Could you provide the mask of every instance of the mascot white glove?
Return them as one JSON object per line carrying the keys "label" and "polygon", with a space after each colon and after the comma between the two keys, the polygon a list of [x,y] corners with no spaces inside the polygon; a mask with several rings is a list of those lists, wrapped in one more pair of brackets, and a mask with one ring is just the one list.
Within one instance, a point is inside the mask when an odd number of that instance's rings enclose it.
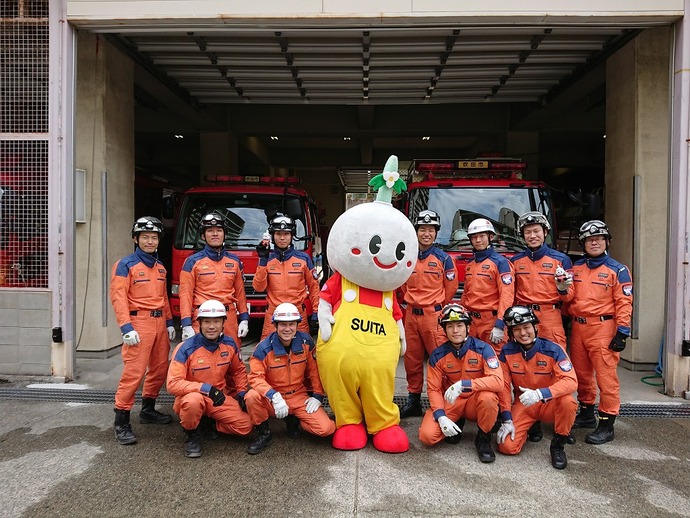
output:
{"label": "mascot white glove", "polygon": [[306,413],[311,414],[315,412],[321,407],[322,403],[317,399],[313,397],[309,397],[305,402],[306,408]]}
{"label": "mascot white glove", "polygon": [[176,331],[174,327],[175,326],[168,326],[167,329],[168,336],[170,341],[172,341],[175,339],[176,335]]}
{"label": "mascot white glove", "polygon": [[462,431],[458,425],[446,416],[440,416],[437,421],[440,428],[445,437],[450,437],[455,436],[462,433]]}
{"label": "mascot white glove", "polygon": [[287,404],[280,393],[276,392],[272,397],[271,400],[274,407],[275,414],[278,419],[282,419],[288,416],[289,408]]}
{"label": "mascot white glove", "polygon": [[248,320],[244,320],[238,323],[238,337],[241,338],[247,336],[248,332]]}
{"label": "mascot white glove", "polygon": [[543,395],[539,389],[535,390],[521,387],[518,388],[523,392],[519,397],[520,402],[526,407],[532,406],[543,399]]}
{"label": "mascot white glove", "polygon": [[323,299],[320,299],[318,309],[318,319],[321,338],[324,342],[328,342],[332,333],[332,325],[336,322],[332,312],[332,305]]}
{"label": "mascot white glove", "polygon": [[494,327],[491,332],[490,339],[490,341],[494,344],[498,344],[503,340],[504,336],[504,330],[498,327]]}
{"label": "mascot white glove", "polygon": [[123,341],[124,344],[130,346],[138,344],[140,342],[140,338],[136,330],[132,330],[132,331],[122,335]]}
{"label": "mascot white glove", "polygon": [[181,337],[183,341],[188,340],[186,339],[190,338],[196,334],[192,326],[183,326],[182,329],[182,333]]}
{"label": "mascot white glove", "polygon": [[397,326],[398,325],[400,336],[400,354],[401,358],[405,354],[406,350],[406,339],[404,325],[402,319],[396,321]]}
{"label": "mascot white glove", "polygon": [[503,443],[509,434],[511,436],[511,440],[514,440],[515,436],[515,427],[512,420],[507,420],[502,423],[497,433],[497,443]]}

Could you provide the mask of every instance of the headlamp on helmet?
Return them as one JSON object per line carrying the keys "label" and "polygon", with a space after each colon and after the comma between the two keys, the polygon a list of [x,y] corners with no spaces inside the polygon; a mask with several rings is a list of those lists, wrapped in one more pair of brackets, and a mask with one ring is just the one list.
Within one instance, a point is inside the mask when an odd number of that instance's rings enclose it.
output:
{"label": "headlamp on helmet", "polygon": [[538,324],[539,320],[532,308],[525,306],[518,305],[508,308],[504,314],[503,319],[506,326],[510,328],[527,323]]}
{"label": "headlamp on helmet", "polygon": [[157,218],[149,216],[145,216],[137,219],[134,223],[132,228],[131,235],[133,237],[137,236],[140,232],[155,232],[162,235],[163,231],[163,226],[160,220]]}
{"label": "headlamp on helmet", "polygon": [[217,213],[213,212],[207,214],[202,217],[200,227],[200,231],[202,235],[206,229],[215,227],[219,227],[225,230],[225,218],[221,215]]}
{"label": "headlamp on helmet", "polygon": [[293,219],[288,216],[284,215],[278,215],[271,220],[269,225],[268,230],[271,235],[278,231],[286,231],[294,234],[296,230],[296,225]]}
{"label": "headlamp on helmet", "polygon": [[579,241],[583,246],[585,238],[599,235],[603,235],[609,242],[612,238],[612,237],[608,227],[603,221],[599,220],[590,220],[581,225],[579,232]]}
{"label": "headlamp on helmet", "polygon": [[419,212],[414,225],[416,230],[422,225],[429,225],[434,226],[437,232],[439,231],[441,227],[440,216],[436,212],[432,210],[427,209]]}
{"label": "headlamp on helmet", "polygon": [[439,319],[439,324],[445,329],[447,323],[452,322],[462,322],[469,326],[471,324],[472,318],[464,307],[458,304],[447,304],[442,310]]}
{"label": "headlamp on helmet", "polygon": [[551,226],[548,220],[545,215],[540,212],[535,211],[531,211],[524,214],[519,217],[517,224],[519,233],[522,234],[524,227],[528,225],[537,224],[541,225],[544,229],[545,233],[551,230]]}

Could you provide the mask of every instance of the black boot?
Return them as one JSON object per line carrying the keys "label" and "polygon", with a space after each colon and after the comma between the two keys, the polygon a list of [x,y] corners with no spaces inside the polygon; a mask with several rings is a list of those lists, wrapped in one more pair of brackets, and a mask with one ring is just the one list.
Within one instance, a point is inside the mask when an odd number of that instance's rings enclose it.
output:
{"label": "black boot", "polygon": [[598,425],[594,414],[594,405],[580,403],[580,408],[572,427],[573,429],[582,428],[594,428]]}
{"label": "black boot", "polygon": [[475,444],[479,458],[482,463],[490,463],[495,461],[495,454],[492,448],[491,444],[492,434],[489,432],[485,432],[480,429],[478,429],[477,435],[475,439]]}
{"label": "black boot", "polygon": [[115,414],[114,429],[116,438],[119,444],[126,445],[137,443],[137,439],[131,428],[130,421],[130,410],[123,410],[115,408]]}
{"label": "black boot", "polygon": [[614,438],[614,425],[616,417],[617,416],[599,412],[599,420],[598,425],[594,432],[588,434],[585,438],[585,442],[589,444],[600,445],[612,441]]}
{"label": "black boot", "polygon": [[184,446],[185,456],[191,458],[197,458],[202,455],[201,438],[201,433],[198,427],[192,430],[185,430],[185,439]]}
{"label": "black boot", "polygon": [[219,435],[216,426],[216,421],[208,416],[204,415],[201,419],[199,427],[201,431],[204,438],[210,440],[214,440],[218,439]]}
{"label": "black boot", "polygon": [[455,422],[458,427],[460,428],[461,432],[454,436],[449,437],[445,437],[444,441],[449,444],[457,444],[461,441],[462,437],[462,431],[465,425],[465,418],[462,418]]}
{"label": "black boot", "polygon": [[568,436],[561,435],[555,434],[551,442],[550,447],[551,460],[552,466],[556,469],[565,469],[567,465],[567,459],[564,448],[564,444],[567,442]]}
{"label": "black boot", "polygon": [[400,415],[401,419],[409,417],[418,416],[422,416],[423,412],[421,406],[421,394],[409,393],[408,398],[406,403],[400,410]]}
{"label": "black boot", "polygon": [[295,415],[290,414],[285,418],[286,426],[286,434],[288,438],[294,439],[299,437],[299,420]]}
{"label": "black boot", "polygon": [[528,431],[528,440],[535,443],[540,442],[543,438],[543,433],[540,421],[535,421]]}
{"label": "black boot", "polygon": [[271,433],[268,420],[256,426],[255,425],[256,439],[247,447],[247,453],[252,454],[252,455],[261,453],[272,441],[272,433]]}
{"label": "black boot", "polygon": [[172,422],[172,416],[158,412],[154,407],[155,405],[155,398],[142,398],[142,407],[139,415],[141,424],[168,424]]}

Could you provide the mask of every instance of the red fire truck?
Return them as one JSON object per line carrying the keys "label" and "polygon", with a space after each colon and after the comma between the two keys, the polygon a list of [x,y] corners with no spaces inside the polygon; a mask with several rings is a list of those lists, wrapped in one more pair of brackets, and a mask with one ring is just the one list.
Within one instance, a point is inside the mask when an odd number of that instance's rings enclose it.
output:
{"label": "red fire truck", "polygon": [[[225,216],[227,226],[225,246],[244,262],[245,288],[252,318],[262,318],[267,306],[265,294],[255,292],[251,286],[258,260],[255,248],[268,228],[268,221],[277,211],[286,214],[295,219],[297,230],[293,242],[296,249],[306,252],[312,259],[321,275],[322,254],[321,229],[316,203],[311,199],[296,177],[222,176],[207,176],[210,185],[192,188],[183,194],[174,230],[172,252],[171,293],[171,305],[174,316],[180,316],[179,293],[180,272],[186,258],[205,245],[200,236],[199,228],[201,217],[210,212],[216,212]],[[311,314],[311,307],[306,310]]]}
{"label": "red fire truck", "polygon": [[487,157],[483,158],[451,160],[413,160],[407,172],[406,180],[408,189],[400,201],[402,209],[412,222],[420,211],[428,208],[439,213],[441,220],[441,229],[437,237],[437,244],[455,259],[460,281],[458,297],[463,290],[465,267],[472,258],[472,248],[467,235],[467,228],[471,221],[481,217],[491,221],[497,233],[493,246],[500,253],[510,256],[524,249],[525,244],[517,229],[517,222],[520,215],[529,211],[543,212],[551,224],[552,230],[547,237],[547,244],[553,245],[552,238],[556,235],[555,216],[549,191],[544,183],[521,179],[526,166],[520,159]]}

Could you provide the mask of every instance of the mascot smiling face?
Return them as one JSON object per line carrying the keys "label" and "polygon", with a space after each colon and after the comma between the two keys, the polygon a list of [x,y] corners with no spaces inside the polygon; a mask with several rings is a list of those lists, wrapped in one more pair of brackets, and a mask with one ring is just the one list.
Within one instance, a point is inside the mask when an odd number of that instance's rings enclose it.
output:
{"label": "mascot smiling face", "polygon": [[333,238],[328,241],[327,250],[330,265],[344,277],[365,288],[382,291],[391,291],[404,284],[413,272],[418,252],[418,241],[413,225],[402,213],[386,202],[377,201],[358,205],[348,210],[338,218],[332,227],[330,234]]}

